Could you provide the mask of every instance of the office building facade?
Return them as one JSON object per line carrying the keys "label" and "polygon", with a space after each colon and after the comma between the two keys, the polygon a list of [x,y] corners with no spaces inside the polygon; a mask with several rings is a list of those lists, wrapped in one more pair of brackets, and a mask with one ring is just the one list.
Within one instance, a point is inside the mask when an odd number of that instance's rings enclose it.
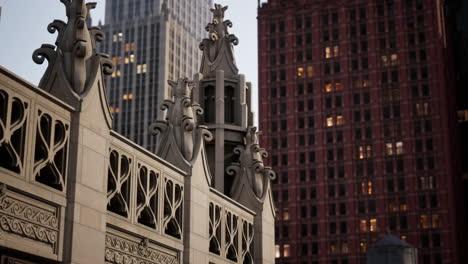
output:
{"label": "office building facade", "polygon": [[258,7],[259,51],[259,89],[260,129],[269,132],[261,135],[261,142],[270,152],[270,162],[278,175],[274,188],[274,195],[278,216],[276,220],[276,251],[277,263],[350,264],[365,263],[366,249],[385,234],[390,232],[418,248],[419,264],[463,263],[459,250],[460,226],[463,220],[460,216],[461,182],[457,141],[453,133],[457,129],[454,85],[444,1],[427,0],[283,1],[271,0]]}
{"label": "office building facade", "polygon": [[126,137],[149,150],[154,151],[156,146],[156,138],[148,135],[148,125],[158,117],[162,117],[162,112],[159,108],[160,103],[165,100],[170,92],[166,81],[185,76],[191,76],[198,71],[201,60],[201,52],[199,48],[199,44],[205,34],[204,27],[210,20],[212,0],[196,0],[192,1],[172,0],[114,0],[106,2],[105,24],[103,28],[105,39],[100,47],[102,51],[113,55],[112,59],[117,68],[113,75],[106,79],[107,87],[107,93],[114,120],[114,129]]}

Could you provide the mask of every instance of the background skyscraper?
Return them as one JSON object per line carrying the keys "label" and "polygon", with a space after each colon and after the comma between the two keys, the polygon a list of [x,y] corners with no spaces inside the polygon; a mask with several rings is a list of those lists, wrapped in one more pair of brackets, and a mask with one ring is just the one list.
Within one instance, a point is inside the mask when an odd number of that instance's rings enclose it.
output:
{"label": "background skyscraper", "polygon": [[156,138],[148,134],[148,127],[161,113],[159,108],[160,104],[167,96],[169,87],[166,80],[175,80],[180,77],[189,77],[198,72],[201,56],[199,45],[205,33],[204,28],[210,19],[211,13],[212,0],[193,0],[189,1],[175,0],[112,0],[106,2],[106,10],[104,30],[106,37],[101,47],[104,53],[112,54],[112,59],[116,66],[115,73],[106,79],[106,83],[110,108],[113,115],[113,129],[140,145],[152,151],[156,148]]}
{"label": "background skyscraper", "polygon": [[274,191],[277,210],[276,229],[276,249],[277,263],[310,263],[350,264],[365,263],[365,250],[383,234],[390,232],[418,247],[420,264],[463,263],[460,252],[463,217],[461,211],[461,174],[457,144],[456,99],[446,16],[446,6],[435,0],[413,0],[295,1],[271,0],[259,7],[259,67],[260,129],[268,132],[261,135],[262,144],[271,152],[271,163],[278,175]]}

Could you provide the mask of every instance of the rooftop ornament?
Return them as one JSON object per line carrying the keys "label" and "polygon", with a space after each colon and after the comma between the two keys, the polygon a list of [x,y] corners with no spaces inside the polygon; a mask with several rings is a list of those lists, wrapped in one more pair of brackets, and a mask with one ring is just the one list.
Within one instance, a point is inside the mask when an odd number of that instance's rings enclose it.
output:
{"label": "rooftop ornament", "polygon": [[203,56],[200,71],[205,77],[213,77],[216,70],[223,70],[226,76],[238,75],[238,71],[233,52],[233,45],[238,45],[239,41],[237,37],[233,34],[229,34],[228,28],[233,26],[231,20],[224,20],[224,14],[228,7],[219,4],[215,4],[215,8],[210,10],[213,14],[213,21],[207,25],[205,29],[209,32],[209,38],[203,40],[200,44],[200,48],[203,52]]}
{"label": "rooftop ornament", "polygon": [[96,7],[96,3],[85,3],[85,0],[60,0],[65,6],[68,19],[67,23],[60,20],[55,20],[49,24],[47,29],[51,33],[59,32],[54,46],[50,44],[44,44],[33,53],[32,57],[34,62],[41,65],[46,58],[49,62],[45,73],[40,82],[39,87],[63,100],[71,105],[76,107],[82,99],[89,91],[97,79],[101,78],[100,71],[105,74],[112,74],[114,67],[110,58],[107,54],[97,53],[96,48],[96,41],[101,41],[105,38],[103,32],[97,27],[88,27],[87,23],[90,11]]}

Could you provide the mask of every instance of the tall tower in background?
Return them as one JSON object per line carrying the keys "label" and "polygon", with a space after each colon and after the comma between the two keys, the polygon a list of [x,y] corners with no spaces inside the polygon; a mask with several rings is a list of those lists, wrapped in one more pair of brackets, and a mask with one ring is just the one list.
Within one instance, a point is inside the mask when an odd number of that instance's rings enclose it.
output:
{"label": "tall tower in background", "polygon": [[154,151],[156,144],[156,138],[148,134],[148,126],[162,113],[159,107],[168,94],[170,89],[166,80],[173,80],[185,76],[191,76],[198,71],[201,60],[201,53],[198,46],[204,35],[204,27],[210,20],[212,0],[112,0],[106,2],[105,24],[103,30],[106,36],[101,47],[102,51],[113,55],[112,59],[116,67],[114,74],[106,79],[108,98],[111,111],[113,115],[113,129],[149,150]]}
{"label": "tall tower in background", "polygon": [[457,126],[456,97],[450,44],[447,32],[446,9],[441,0],[369,0],[299,1],[271,0],[258,7],[260,128],[271,133],[262,134],[261,141],[271,153],[270,161],[278,175],[273,194],[277,206],[276,233],[276,251],[277,263],[340,264],[365,264],[365,252],[379,237],[390,232],[418,248],[419,264],[463,263],[460,253],[463,218],[461,212],[461,173],[456,134]]}

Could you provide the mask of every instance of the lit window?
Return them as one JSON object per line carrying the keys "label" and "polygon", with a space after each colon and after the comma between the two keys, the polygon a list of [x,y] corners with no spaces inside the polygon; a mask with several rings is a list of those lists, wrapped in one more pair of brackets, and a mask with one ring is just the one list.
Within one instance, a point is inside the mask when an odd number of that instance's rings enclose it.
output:
{"label": "lit window", "polygon": [[342,89],[342,87],[341,82],[336,82],[335,85],[335,90],[337,91],[341,91]]}
{"label": "lit window", "polygon": [[345,254],[350,252],[349,251],[349,250],[347,242],[343,242],[341,245],[341,253]]}
{"label": "lit window", "polygon": [[427,215],[421,215],[420,218],[420,222],[421,228],[424,228],[425,229],[429,228],[428,217]]}
{"label": "lit window", "polygon": [[436,228],[440,227],[440,218],[438,214],[434,214],[433,216],[432,214],[432,228]]}
{"label": "lit window", "polygon": [[458,122],[462,123],[463,122],[467,122],[468,120],[468,110],[462,110],[458,111]]}
{"label": "lit window", "polygon": [[403,142],[396,142],[396,154],[398,155],[403,154]]}
{"label": "lit window", "polygon": [[123,39],[123,33],[121,32],[119,33],[118,34],[118,41],[122,41]]}
{"label": "lit window", "polygon": [[386,55],[382,55],[384,56],[381,56],[382,64],[385,66],[389,65],[388,64],[387,56]]}
{"label": "lit window", "polygon": [[429,107],[429,103],[424,103],[424,114],[427,115],[428,115],[430,111]]}
{"label": "lit window", "polygon": [[338,57],[339,55],[339,47],[338,46],[334,46],[333,49],[334,57]]}
{"label": "lit window", "polygon": [[365,158],[364,151],[364,146],[359,146],[358,149],[359,155],[359,159],[363,159]]}
{"label": "lit window", "polygon": [[134,51],[135,49],[135,44],[133,41],[131,44],[131,50]]}
{"label": "lit window", "polygon": [[309,78],[313,77],[313,66],[307,66],[307,77]]}
{"label": "lit window", "polygon": [[129,101],[130,100],[133,99],[133,93],[129,93],[128,96]]}
{"label": "lit window", "polygon": [[360,220],[360,232],[367,232],[367,220]]}
{"label": "lit window", "polygon": [[123,96],[123,100],[127,100],[128,99],[128,95],[127,94],[123,94],[122,98]]}
{"label": "lit window", "polygon": [[110,105],[109,110],[111,113],[114,113],[114,108],[115,107],[111,106]]}
{"label": "lit window", "polygon": [[327,59],[332,57],[331,51],[331,47],[325,47],[325,58],[327,58]]}
{"label": "lit window", "polygon": [[120,77],[121,75],[121,71],[119,70],[118,69],[116,73],[117,77]]}
{"label": "lit window", "polygon": [[366,148],[366,157],[369,158],[372,156],[372,147],[371,145],[367,145]]}
{"label": "lit window", "polygon": [[275,245],[275,258],[280,258],[280,245]]}
{"label": "lit window", "polygon": [[393,144],[391,143],[387,143],[385,144],[386,148],[386,155],[393,155]]}
{"label": "lit window", "polygon": [[333,88],[331,83],[326,83],[325,86],[325,91],[328,92],[332,92]]}
{"label": "lit window", "polygon": [[406,235],[402,235],[401,238],[404,242],[405,241],[407,240],[407,236]]}
{"label": "lit window", "polygon": [[139,63],[136,68],[137,74],[140,74],[141,72],[141,66]]}
{"label": "lit window", "polygon": [[116,107],[115,109],[115,113],[119,113],[120,111],[119,107]]}
{"label": "lit window", "polygon": [[304,69],[303,67],[299,67],[297,70],[297,77],[302,78],[304,77]]}
{"label": "lit window", "polygon": [[283,211],[283,220],[289,220],[289,208],[284,208]]}
{"label": "lit window", "polygon": [[114,57],[112,59],[113,64],[115,65],[117,63],[117,59],[118,58]]}
{"label": "lit window", "polygon": [[118,37],[115,33],[113,36],[113,42],[117,42],[118,41]]}
{"label": "lit window", "polygon": [[115,78],[116,76],[116,72],[114,71],[111,75],[112,78]]}
{"label": "lit window", "polygon": [[328,127],[332,127],[334,125],[333,118],[332,116],[327,116],[326,121],[327,128]]}
{"label": "lit window", "polygon": [[343,125],[343,116],[340,114],[338,114],[336,118],[336,125]]}
{"label": "lit window", "polygon": [[283,250],[283,256],[285,257],[289,257],[290,255],[290,246],[289,244],[285,244]]}
{"label": "lit window", "polygon": [[142,67],[142,73],[146,73],[147,71],[147,64],[143,64]]}
{"label": "lit window", "polygon": [[367,248],[367,243],[365,239],[362,239],[360,242],[360,251],[363,253],[365,253]]}
{"label": "lit window", "polygon": [[376,232],[377,230],[377,219],[370,219],[370,232]]}
{"label": "lit window", "polygon": [[391,65],[393,65],[393,66],[398,64],[398,58],[397,54],[392,54],[391,57]]}
{"label": "lit window", "polygon": [[369,83],[369,80],[365,79],[363,79],[362,82],[362,87],[365,87],[363,88],[368,87]]}
{"label": "lit window", "polygon": [[129,58],[128,57],[124,57],[124,63],[127,64],[129,63]]}
{"label": "lit window", "polygon": [[130,45],[131,44],[127,43],[125,45],[125,52],[129,52],[130,50]]}
{"label": "lit window", "polygon": [[370,181],[369,180],[367,184],[368,186],[367,194],[371,195],[373,193],[372,182]]}
{"label": "lit window", "polygon": [[337,252],[337,248],[335,242],[331,242],[330,245],[330,253],[332,254],[336,254]]}
{"label": "lit window", "polygon": [[133,63],[134,63],[135,57],[134,53],[133,55],[132,53],[130,56],[130,62]]}
{"label": "lit window", "polygon": [[408,207],[407,209],[407,204],[406,203],[402,203],[400,206],[400,210],[403,211],[407,211]]}
{"label": "lit window", "polygon": [[122,57],[120,56],[118,56],[117,60],[117,64],[122,64]]}

